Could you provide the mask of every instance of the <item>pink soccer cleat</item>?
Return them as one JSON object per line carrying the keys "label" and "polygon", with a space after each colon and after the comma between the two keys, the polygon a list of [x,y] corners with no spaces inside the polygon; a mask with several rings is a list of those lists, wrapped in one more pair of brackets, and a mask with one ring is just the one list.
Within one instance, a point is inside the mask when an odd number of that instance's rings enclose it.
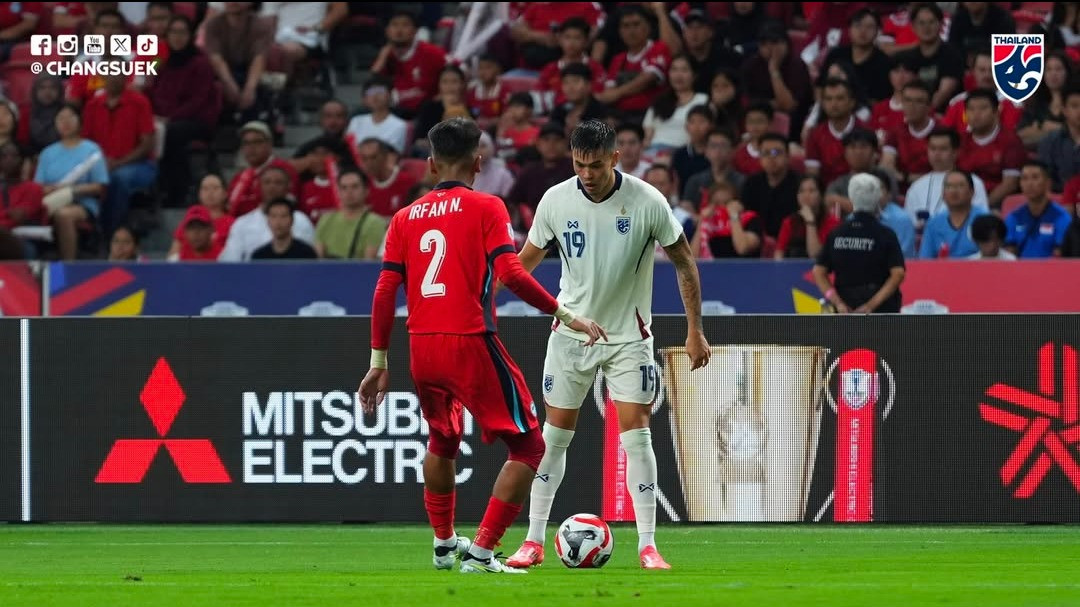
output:
{"label": "pink soccer cleat", "polygon": [[506,565],[515,568],[527,568],[541,565],[544,559],[544,549],[543,545],[533,541],[526,540],[518,550],[510,557],[506,561]]}
{"label": "pink soccer cleat", "polygon": [[640,552],[640,557],[641,567],[644,569],[669,570],[671,567],[658,552],[654,546],[648,546]]}

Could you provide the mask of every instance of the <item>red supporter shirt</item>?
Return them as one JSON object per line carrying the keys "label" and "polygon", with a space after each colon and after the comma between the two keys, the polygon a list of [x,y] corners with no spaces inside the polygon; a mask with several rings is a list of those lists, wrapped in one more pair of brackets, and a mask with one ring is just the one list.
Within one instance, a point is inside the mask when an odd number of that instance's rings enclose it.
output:
{"label": "red supporter shirt", "polygon": [[893,105],[893,100],[891,97],[874,104],[871,110],[871,127],[878,135],[880,139],[895,129],[902,127],[904,124],[904,116],[899,103]]}
{"label": "red supporter shirt", "polygon": [[329,180],[325,178],[317,177],[315,179],[305,182],[302,186],[299,209],[311,219],[313,225],[317,225],[319,218],[327,212],[337,210],[340,206]]}
{"label": "red supporter shirt", "polygon": [[732,163],[736,171],[746,176],[755,174],[763,170],[758,149],[749,140],[740,144],[736,149]]}
{"label": "red supporter shirt", "polygon": [[612,61],[607,74],[609,87],[620,86],[631,81],[643,72],[650,72],[657,77],[656,83],[651,87],[639,93],[625,97],[616,102],[616,108],[622,111],[637,112],[645,112],[653,102],[656,96],[663,91],[666,85],[667,71],[671,61],[671,53],[664,42],[650,40],[642,51],[632,56],[628,51],[616,55]]}
{"label": "red supporter shirt", "polygon": [[[42,185],[32,181],[24,181],[8,187],[5,194],[0,196],[0,228],[11,229],[20,225],[44,225],[48,222],[42,200],[44,195]],[[21,221],[17,222],[12,218],[10,212],[15,209],[22,209],[26,215]]]}
{"label": "red supporter shirt", "polygon": [[[499,197],[471,190],[463,184],[451,182],[444,184],[395,214],[387,231],[382,277],[376,291],[376,301],[386,294],[380,292],[384,276],[393,273],[404,276],[408,309],[407,327],[411,334],[445,334],[468,335],[496,332],[494,285],[496,277],[502,279],[506,275],[495,272],[499,262],[520,265],[516,257],[512,226],[504,203]],[[557,306],[555,299],[532,281],[535,289],[527,299],[546,313],[553,313]],[[377,326],[373,333],[373,348],[385,348],[381,333],[389,334],[389,327]],[[373,308],[373,324],[379,325],[382,320]]]}
{"label": "red supporter shirt", "polygon": [[935,119],[930,119],[928,125],[918,132],[913,131],[909,125],[903,124],[889,132],[886,138],[884,148],[896,154],[896,165],[899,170],[906,175],[920,175],[930,172],[931,168],[927,155],[928,137],[937,125]]}
{"label": "red supporter shirt", "polygon": [[[213,226],[214,232],[212,236],[212,241],[218,246],[219,250],[224,247],[233,224],[236,218],[230,215],[225,215],[213,220]],[[173,234],[174,238],[183,244],[185,243],[184,230],[185,224],[181,223],[176,229]]]}
{"label": "red supporter shirt", "polygon": [[[538,80],[538,87],[541,93],[553,95],[552,107],[558,107],[567,101],[562,89],[561,70],[571,62],[561,59],[546,65],[541,71]],[[588,66],[593,76],[593,93],[602,92],[606,78],[606,74],[603,65],[587,56],[583,56],[579,62]]]}
{"label": "red supporter shirt", "polygon": [[[86,17],[87,13],[83,2],[55,2],[52,11],[53,16],[60,15],[69,15],[75,17]],[[50,31],[52,35],[76,33],[76,28],[59,28],[53,23]]]}
{"label": "red supporter shirt", "polygon": [[27,14],[37,21],[42,13],[42,2],[0,2],[0,29],[5,29],[19,24]]}
{"label": "red supporter shirt", "polygon": [[882,35],[893,38],[895,44],[899,46],[917,43],[918,39],[915,33],[909,17],[908,11],[905,9],[893,13],[884,19],[882,25]]}
{"label": "red supporter shirt", "polygon": [[447,63],[447,56],[443,49],[435,45],[417,40],[411,49],[401,56],[392,53],[382,74],[393,79],[393,99],[396,106],[411,112],[416,112],[422,103],[437,94],[438,88],[439,73]]}
{"label": "red supporter shirt", "polygon": [[150,102],[144,94],[126,88],[121,94],[116,106],[109,108],[108,98],[103,89],[94,95],[87,103],[83,113],[83,136],[95,142],[101,147],[106,158],[113,160],[123,158],[132,152],[137,146],[141,137],[154,132],[153,115]]}
{"label": "red supporter shirt", "polygon": [[[951,100],[942,120],[943,126],[951,127],[959,133],[966,133],[968,126],[966,112],[966,104],[967,92],[958,95]],[[1002,125],[1010,131],[1015,130],[1023,115],[1024,107],[999,97],[999,119]]]}
{"label": "red supporter shirt", "polygon": [[554,32],[556,28],[570,18],[579,17],[585,20],[595,33],[603,26],[605,14],[601,5],[594,2],[535,2],[527,4],[520,18],[530,29],[536,32]]}
{"label": "red supporter shirt", "polygon": [[[708,217],[702,217],[698,228],[702,235],[699,257],[708,258],[723,258],[740,257],[735,250],[732,238],[731,221],[726,205],[715,209],[712,215]],[[753,210],[744,210],[739,217],[740,222],[745,230],[753,232],[760,236],[762,232],[762,225],[760,216]],[[749,256],[758,256],[756,252]]]}
{"label": "red supporter shirt", "polygon": [[1080,175],[1076,175],[1064,184],[1062,200],[1060,202],[1068,210],[1072,210],[1070,206],[1080,204]]}
{"label": "red supporter shirt", "polygon": [[[797,231],[793,226],[793,216],[788,216],[783,221],[777,237],[776,250],[786,252],[793,238],[798,238],[805,242],[806,234],[806,227],[805,223],[800,223],[801,228]],[[833,214],[826,213],[821,222],[817,227],[817,233],[819,238],[819,242],[823,245],[831,231],[841,224],[841,220]]]}
{"label": "red supporter shirt", "polygon": [[842,132],[837,132],[832,126],[831,122],[826,120],[812,129],[808,136],[805,150],[807,166],[820,166],[819,175],[822,183],[827,185],[837,178],[850,172],[844,153],[843,137],[859,125],[853,115]]}
{"label": "red supporter shirt", "polygon": [[235,217],[239,217],[258,207],[262,201],[262,195],[258,177],[266,168],[271,166],[278,167],[288,173],[292,187],[292,195],[299,200],[299,177],[292,164],[272,155],[262,167],[245,169],[234,176],[229,185],[229,213]]}
{"label": "red supporter shirt", "polygon": [[472,114],[479,118],[498,118],[502,113],[509,95],[500,82],[490,89],[485,88],[479,81],[474,81],[469,84],[466,93],[466,104]]}
{"label": "red supporter shirt", "polygon": [[963,134],[957,161],[958,168],[976,174],[983,180],[988,193],[998,186],[1006,176],[1019,176],[1021,167],[1026,158],[1026,151],[1021,141],[1013,131],[1004,129],[999,125],[987,138],[976,138],[969,132]]}
{"label": "red supporter shirt", "polygon": [[213,240],[210,247],[205,252],[201,253],[197,252],[190,246],[186,240],[181,239],[181,247],[179,257],[179,261],[216,261],[223,248],[223,243]]}
{"label": "red supporter shirt", "polygon": [[417,182],[412,175],[396,167],[387,181],[379,182],[372,180],[368,195],[368,203],[374,212],[385,217],[391,217],[401,208],[408,205],[413,201],[407,200],[409,192]]}

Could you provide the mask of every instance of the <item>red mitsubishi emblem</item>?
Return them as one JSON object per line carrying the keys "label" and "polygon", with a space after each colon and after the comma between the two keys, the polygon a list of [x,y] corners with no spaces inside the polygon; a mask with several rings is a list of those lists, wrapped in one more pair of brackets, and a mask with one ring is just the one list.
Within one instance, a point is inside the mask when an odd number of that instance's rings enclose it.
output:
{"label": "red mitsubishi emblem", "polygon": [[165,438],[186,397],[166,359],[162,357],[157,362],[140,395],[140,399],[160,438],[152,439],[119,439],[113,445],[95,480],[96,483],[140,483],[161,447],[165,447],[184,481],[188,483],[230,483],[231,479],[209,439],[169,439]]}

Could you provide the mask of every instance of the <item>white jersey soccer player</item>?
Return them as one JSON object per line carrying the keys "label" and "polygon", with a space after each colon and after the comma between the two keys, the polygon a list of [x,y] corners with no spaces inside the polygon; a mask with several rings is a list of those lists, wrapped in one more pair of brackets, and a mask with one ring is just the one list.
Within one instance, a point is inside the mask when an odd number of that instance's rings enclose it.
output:
{"label": "white jersey soccer player", "polygon": [[506,563],[513,567],[540,565],[552,501],[565,472],[565,454],[575,430],[579,410],[600,368],[619,414],[620,440],[627,455],[627,483],[635,510],[641,566],[647,569],[669,569],[654,545],[657,468],[648,424],[656,377],[651,326],[654,248],[658,241],[676,267],[688,322],[687,352],[695,369],[707,364],[710,350],[702,331],[700,285],[696,264],[682,228],[662,194],[646,182],[615,170],[619,155],[615,148],[615,131],[603,122],[592,120],[579,125],[570,137],[576,176],[549,189],[539,203],[526,245],[520,254],[523,265],[531,271],[540,263],[549,244],[558,247],[562,263],[559,302],[593,318],[607,330],[607,339],[586,349],[581,346],[587,337],[557,323],[550,337],[544,367],[543,388],[547,415],[543,433],[547,448],[531,489],[529,534],[524,544]]}

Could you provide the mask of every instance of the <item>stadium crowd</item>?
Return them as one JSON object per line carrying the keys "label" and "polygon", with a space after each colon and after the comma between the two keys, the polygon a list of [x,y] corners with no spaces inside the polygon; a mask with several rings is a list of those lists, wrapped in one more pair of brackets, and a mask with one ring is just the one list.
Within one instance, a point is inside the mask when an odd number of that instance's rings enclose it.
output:
{"label": "stadium crowd", "polygon": [[[6,257],[141,259],[138,242],[150,228],[132,221],[138,210],[187,209],[173,236],[168,259],[190,261],[309,258],[377,259],[390,216],[435,185],[426,165],[428,128],[444,119],[467,115],[482,125],[484,164],[474,186],[504,199],[522,245],[543,192],[573,175],[568,134],[581,121],[600,118],[616,128],[621,171],[645,179],[667,197],[700,258],[810,258],[852,211],[847,185],[854,173],[872,173],[883,183],[880,220],[895,232],[908,258],[1031,258],[1080,255],[1080,74],[1080,3],[653,2],[461,3],[458,15],[442,16],[443,3],[246,2],[0,2],[0,250]],[[34,76],[31,34],[153,34],[160,38],[157,55],[126,58],[156,63],[158,76]],[[1020,105],[996,90],[991,33],[1044,33],[1043,74],[1035,94]],[[302,86],[319,87],[328,99],[318,112],[319,136],[283,154],[283,136]],[[372,47],[359,99],[333,97],[337,60],[364,45]],[[222,175],[212,160],[196,171],[192,160],[234,153],[238,169]],[[110,60],[110,55],[52,59]]]}

